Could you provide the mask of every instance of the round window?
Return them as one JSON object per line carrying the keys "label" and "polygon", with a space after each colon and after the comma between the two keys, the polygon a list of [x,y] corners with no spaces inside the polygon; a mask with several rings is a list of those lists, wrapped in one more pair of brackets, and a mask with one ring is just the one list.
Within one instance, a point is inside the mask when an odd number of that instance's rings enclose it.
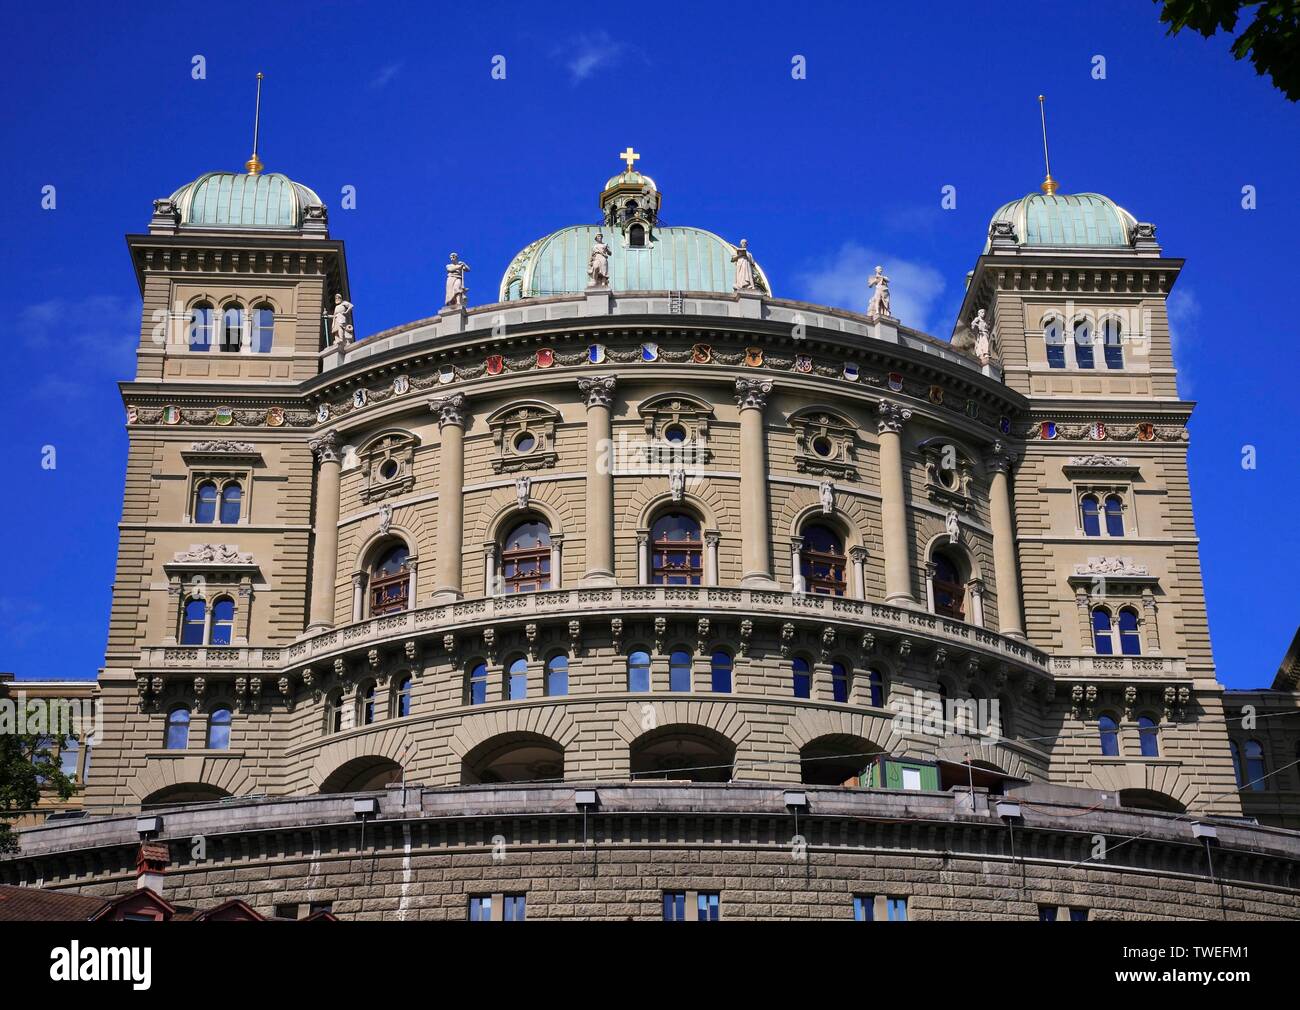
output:
{"label": "round window", "polygon": [[958,479],[956,471],[952,469],[939,469],[939,478],[942,485],[950,490],[955,489],[958,483]]}
{"label": "round window", "polygon": [[812,448],[814,453],[823,458],[830,458],[834,453],[834,445],[832,441],[829,437],[823,435],[815,437],[812,442]]}
{"label": "round window", "polygon": [[516,452],[522,454],[529,453],[535,448],[537,441],[534,435],[527,431],[520,431],[514,438],[513,446]]}
{"label": "round window", "polygon": [[664,431],[664,437],[667,442],[672,443],[684,443],[687,439],[687,431],[681,424],[671,424]]}
{"label": "round window", "polygon": [[382,479],[387,480],[392,480],[399,474],[400,467],[397,461],[391,458],[383,461],[379,468],[379,473]]}

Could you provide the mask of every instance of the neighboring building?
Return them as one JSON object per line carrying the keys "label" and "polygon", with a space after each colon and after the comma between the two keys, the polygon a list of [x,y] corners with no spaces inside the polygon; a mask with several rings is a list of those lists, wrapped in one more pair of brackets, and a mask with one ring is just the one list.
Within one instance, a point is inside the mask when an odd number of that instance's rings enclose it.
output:
{"label": "neighboring building", "polygon": [[1269,689],[1247,690],[1229,690],[1225,695],[1232,761],[1241,793],[1243,812],[1261,822],[1300,831],[1300,631],[1297,631]]}
{"label": "neighboring building", "polygon": [[[229,832],[209,866],[172,852],[197,895],[248,859],[282,866],[247,899],[257,906],[324,900],[357,917],[593,915],[689,917],[806,915],[779,897],[719,898],[722,868],[654,864],[653,841],[786,853],[791,808],[812,847],[849,847],[830,914],[900,919],[956,913],[915,886],[955,857],[968,883],[953,894],[991,917],[1073,908],[1103,879],[1114,901],[1092,916],[1219,914],[1190,819],[1221,818],[1220,841],[1252,849],[1259,865],[1224,851],[1214,863],[1251,915],[1296,915],[1295,837],[1229,823],[1243,816],[1210,646],[1187,469],[1189,403],[1178,396],[1165,304],[1183,263],[1162,253],[1152,228],[1101,195],[1030,194],[994,214],[950,343],[910,329],[877,300],[870,316],[783,299],[742,249],[704,230],[659,224],[662,193],[630,158],[599,195],[608,285],[587,272],[597,226],[566,227],[529,245],[505,268],[495,305],[458,305],[358,342],[327,342],[351,300],[343,243],[329,237],[324,206],[311,190],[276,174],[209,173],[156,203],[148,233],[127,236],[144,303],[136,379],[122,384],[130,449],[106,663],[99,679],[106,730],[85,800],[93,812],[161,811],[167,836]],[[28,834],[5,879],[72,883],[56,853],[94,844],[92,878],[123,883],[133,829],[122,816]],[[594,838],[642,852],[641,883],[605,884],[606,899],[530,891],[548,886],[547,851],[575,869]],[[982,884],[981,860],[1008,858],[996,794],[1015,794],[1042,877],[1021,895]],[[410,863],[412,848],[482,869],[484,887],[455,908]],[[350,851],[363,837],[404,884],[401,897],[319,869]],[[1140,837],[1101,871],[1079,845],[1080,829]],[[538,871],[506,880],[483,854],[498,835]],[[917,867],[876,888],[880,852],[913,855]],[[901,707],[923,725],[931,704],[952,717],[903,737],[892,732]],[[382,801],[355,821],[343,793],[375,790]]]}
{"label": "neighboring building", "polygon": [[[32,706],[30,726],[33,732],[45,738],[52,753],[66,775],[75,780],[75,791],[65,800],[52,790],[44,793],[35,809],[12,812],[9,822],[17,828],[41,823],[52,814],[60,817],[77,816],[82,811],[86,780],[95,743],[93,729],[99,689],[96,681],[16,680],[12,673],[0,673],[0,706],[13,705],[15,718],[19,704]],[[41,710],[38,723],[36,709]]]}

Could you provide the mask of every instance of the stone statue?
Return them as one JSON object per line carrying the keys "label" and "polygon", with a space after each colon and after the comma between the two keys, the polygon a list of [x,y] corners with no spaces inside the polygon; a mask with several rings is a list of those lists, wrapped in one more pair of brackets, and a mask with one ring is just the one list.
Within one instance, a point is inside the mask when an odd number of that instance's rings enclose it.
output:
{"label": "stone statue", "polygon": [[531,479],[528,475],[516,478],[515,483],[517,502],[517,508],[522,509],[527,508],[530,500],[531,492]]}
{"label": "stone statue", "polygon": [[685,469],[675,469],[669,472],[669,483],[672,500],[676,502],[682,501],[684,497],[685,485]]}
{"label": "stone statue", "polygon": [[609,260],[610,248],[603,241],[603,236],[599,231],[595,236],[589,256],[589,261],[587,270],[589,287],[609,287]]}
{"label": "stone statue", "polygon": [[819,494],[821,505],[821,509],[824,514],[832,514],[834,510],[834,486],[832,481],[822,481],[819,486]]}
{"label": "stone statue", "polygon": [[353,304],[343,299],[341,294],[336,293],[334,297],[334,305],[330,319],[330,331],[332,343],[342,348],[346,348],[354,339],[354,330],[352,318]]}
{"label": "stone statue", "polygon": [[960,542],[961,534],[957,511],[954,509],[949,510],[945,518],[945,528],[950,544],[955,545]]}
{"label": "stone statue", "polygon": [[731,260],[735,265],[735,274],[733,287],[734,291],[749,291],[756,290],[755,269],[753,257],[747,247],[747,239],[742,239]]}
{"label": "stone statue", "polygon": [[985,318],[985,309],[980,308],[970,324],[970,329],[974,339],[973,348],[975,354],[982,365],[988,365],[990,360],[991,346],[990,328]]}
{"label": "stone statue", "polygon": [[868,279],[868,287],[876,289],[871,296],[866,315],[875,317],[891,315],[889,283],[888,277],[883,274],[882,266],[876,265],[874,275]]}
{"label": "stone statue", "polygon": [[466,307],[467,289],[464,275],[470,268],[467,264],[459,260],[457,253],[452,253],[446,269],[447,276],[445,306],[458,309]]}
{"label": "stone statue", "polygon": [[380,513],[379,528],[379,533],[386,536],[390,532],[394,515],[393,505],[386,503],[381,506]]}

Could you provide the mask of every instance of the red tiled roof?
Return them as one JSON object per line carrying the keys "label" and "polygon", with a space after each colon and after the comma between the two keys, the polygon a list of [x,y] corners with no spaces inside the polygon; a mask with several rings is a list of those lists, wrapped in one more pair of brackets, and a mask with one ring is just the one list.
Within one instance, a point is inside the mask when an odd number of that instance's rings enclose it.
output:
{"label": "red tiled roof", "polygon": [[59,891],[8,885],[0,885],[0,921],[86,921],[110,904],[110,899],[85,895],[68,891]]}

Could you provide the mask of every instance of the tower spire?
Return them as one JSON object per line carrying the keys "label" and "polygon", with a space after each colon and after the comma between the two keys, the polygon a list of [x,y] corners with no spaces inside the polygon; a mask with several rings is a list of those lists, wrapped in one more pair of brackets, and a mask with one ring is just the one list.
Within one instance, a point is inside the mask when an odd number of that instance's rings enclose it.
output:
{"label": "tower spire", "polygon": [[1045,120],[1045,96],[1039,94],[1038,99],[1040,106],[1040,118],[1042,126],[1042,133],[1046,174],[1045,178],[1040,187],[1045,194],[1054,195],[1058,188],[1058,183],[1051,177],[1046,125]]}
{"label": "tower spire", "polygon": [[256,76],[257,82],[257,88],[255,104],[255,115],[252,153],[250,159],[244,164],[249,175],[257,175],[263,170],[264,166],[258,155],[258,137],[260,121],[260,98],[262,83],[264,75],[259,71]]}

